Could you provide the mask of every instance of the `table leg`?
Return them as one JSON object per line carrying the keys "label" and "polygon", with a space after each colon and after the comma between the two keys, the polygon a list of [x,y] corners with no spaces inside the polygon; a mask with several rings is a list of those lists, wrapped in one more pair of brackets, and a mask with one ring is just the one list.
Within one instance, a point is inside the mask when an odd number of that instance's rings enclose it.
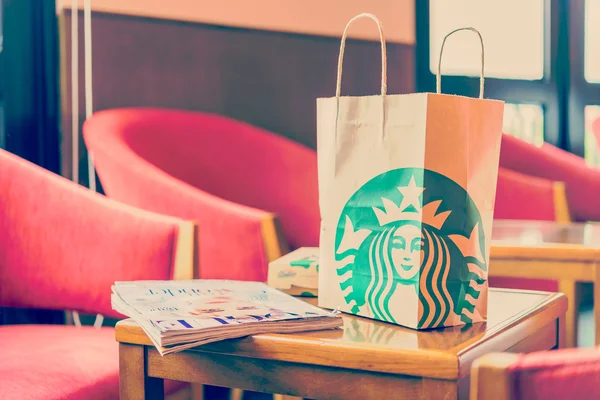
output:
{"label": "table leg", "polygon": [[564,345],[568,348],[576,347],[577,335],[578,312],[579,302],[581,295],[581,284],[578,282],[570,280],[560,280],[558,282],[559,286],[558,291],[564,293],[568,300],[568,308],[565,315],[565,330],[566,332]]}
{"label": "table leg", "polygon": [[147,377],[145,373],[147,360],[144,346],[119,343],[119,366],[120,400],[164,400],[164,383],[163,379]]}
{"label": "table leg", "polygon": [[231,388],[230,391],[230,396],[229,400],[242,400],[243,398],[243,390],[238,388]]}
{"label": "table leg", "polygon": [[191,386],[191,391],[192,395],[190,400],[204,400],[204,386],[205,385],[192,383]]}
{"label": "table leg", "polygon": [[557,321],[558,338],[557,343],[557,349],[561,349],[566,347],[566,331],[565,316],[561,316]]}

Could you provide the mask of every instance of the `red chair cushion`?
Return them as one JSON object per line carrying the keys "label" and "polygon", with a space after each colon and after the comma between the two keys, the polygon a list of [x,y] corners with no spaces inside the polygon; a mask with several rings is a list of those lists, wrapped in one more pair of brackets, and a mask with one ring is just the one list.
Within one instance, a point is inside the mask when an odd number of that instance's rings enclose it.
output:
{"label": "red chair cushion", "polygon": [[[544,220],[555,220],[554,183],[549,180],[530,176],[500,167],[499,171],[496,195],[494,215],[494,219]],[[520,279],[504,277],[489,277],[489,287],[537,290],[554,292],[558,290],[558,283],[552,280],[536,279]],[[489,268],[495,268],[492,263]]]}
{"label": "red chair cushion", "polygon": [[200,278],[252,280],[266,281],[268,262],[264,245],[261,222],[275,213],[280,219],[284,235],[292,248],[318,245],[320,222],[318,199],[316,152],[283,137],[245,123],[216,115],[175,110],[142,108],[107,110],[96,113],[84,124],[84,135],[87,146],[93,154],[97,172],[107,196],[143,209],[197,221],[199,226],[199,238]]}
{"label": "red chair cushion", "polygon": [[494,214],[494,219],[534,220],[551,221],[556,220],[554,192],[554,182],[550,180],[535,177],[527,175],[504,168],[499,168]]}
{"label": "red chair cushion", "polygon": [[[63,400],[99,400],[119,398],[119,370],[118,343],[115,339],[114,329],[106,327],[100,329],[58,325],[14,325],[0,327],[0,399]],[[165,393],[173,393],[183,387],[185,383],[165,381]]]}
{"label": "red chair cushion", "polygon": [[320,217],[318,207],[317,172],[317,157],[316,152],[284,137],[246,123],[217,115],[167,110],[121,110],[120,115],[128,129],[122,130],[122,138],[138,155],[175,177],[188,183],[195,187],[224,199],[240,204],[276,213],[281,219],[284,232],[292,247],[318,245]]}
{"label": "red chair cushion", "polygon": [[600,399],[600,348],[592,349],[567,349],[556,351],[539,352],[524,355],[514,364],[510,368],[515,391],[513,395],[515,399],[526,400]]}
{"label": "red chair cushion", "polygon": [[583,158],[546,143],[541,148],[504,133],[502,140],[500,158],[500,166],[506,168],[526,174],[555,181],[561,181],[565,183],[570,211],[573,219],[579,221],[600,221],[600,208],[593,199],[600,197],[600,170],[588,167]]}
{"label": "red chair cushion", "polygon": [[133,208],[103,196],[5,151],[0,149],[0,306],[84,311],[91,314],[100,313],[107,316],[122,317],[112,309],[110,298],[112,284],[118,280],[158,279],[163,280],[171,278],[179,220]]}

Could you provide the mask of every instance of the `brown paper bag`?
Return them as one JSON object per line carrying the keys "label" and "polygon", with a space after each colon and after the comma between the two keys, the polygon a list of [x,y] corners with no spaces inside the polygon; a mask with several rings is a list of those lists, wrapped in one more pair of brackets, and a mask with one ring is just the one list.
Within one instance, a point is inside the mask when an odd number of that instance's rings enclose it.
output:
{"label": "brown paper bag", "polygon": [[[476,29],[464,28],[478,34],[482,44],[482,66],[480,96],[476,98],[440,94],[440,72],[437,73],[437,93],[420,93],[390,96],[386,92],[386,53],[384,34],[379,20],[371,14],[360,14],[349,22],[342,35],[335,97],[317,99],[317,121],[320,205],[321,217],[319,295],[319,305],[418,329],[458,325],[486,320],[487,314],[487,275],[503,116],[503,102],[483,98],[483,41]],[[354,21],[366,16],[378,24],[382,46],[382,76],[381,95],[357,97],[340,96],[343,57],[347,30]]]}

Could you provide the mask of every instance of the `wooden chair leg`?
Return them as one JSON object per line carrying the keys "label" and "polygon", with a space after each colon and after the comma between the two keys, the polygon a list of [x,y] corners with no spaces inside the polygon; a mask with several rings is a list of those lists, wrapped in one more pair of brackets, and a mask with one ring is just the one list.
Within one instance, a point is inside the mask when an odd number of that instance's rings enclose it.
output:
{"label": "wooden chair leg", "polygon": [[230,400],[242,400],[244,391],[241,389],[235,388],[231,388],[230,393]]}
{"label": "wooden chair leg", "polygon": [[191,399],[194,400],[203,400],[204,398],[204,385],[200,384],[191,384]]}
{"label": "wooden chair leg", "polygon": [[274,394],[273,397],[274,400],[303,400],[301,397],[289,396],[288,395]]}

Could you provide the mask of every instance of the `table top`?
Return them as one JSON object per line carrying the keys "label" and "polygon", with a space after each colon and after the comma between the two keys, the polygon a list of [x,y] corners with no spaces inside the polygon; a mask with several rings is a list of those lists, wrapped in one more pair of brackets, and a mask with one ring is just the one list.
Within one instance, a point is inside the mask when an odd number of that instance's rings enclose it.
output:
{"label": "table top", "polygon": [[495,220],[493,226],[490,253],[490,259],[505,258],[517,258],[538,259],[558,261],[570,260],[575,261],[600,261],[600,224],[592,223],[570,223],[564,224],[548,221],[527,221]]}
{"label": "table top", "polygon": [[[500,351],[505,350],[531,335],[535,330],[553,322],[566,311],[567,301],[563,294],[505,289],[489,289],[488,321],[466,326],[460,326],[433,330],[419,331],[361,317],[343,314],[344,326],[340,329],[290,334],[265,334],[208,344],[188,351],[197,351],[320,365],[446,379],[457,379],[461,374],[461,357],[470,359],[489,351]],[[152,346],[151,342],[140,327],[131,318],[118,322],[115,335],[119,342]],[[314,298],[308,302],[317,303]],[[507,337],[511,338],[503,344]]]}

